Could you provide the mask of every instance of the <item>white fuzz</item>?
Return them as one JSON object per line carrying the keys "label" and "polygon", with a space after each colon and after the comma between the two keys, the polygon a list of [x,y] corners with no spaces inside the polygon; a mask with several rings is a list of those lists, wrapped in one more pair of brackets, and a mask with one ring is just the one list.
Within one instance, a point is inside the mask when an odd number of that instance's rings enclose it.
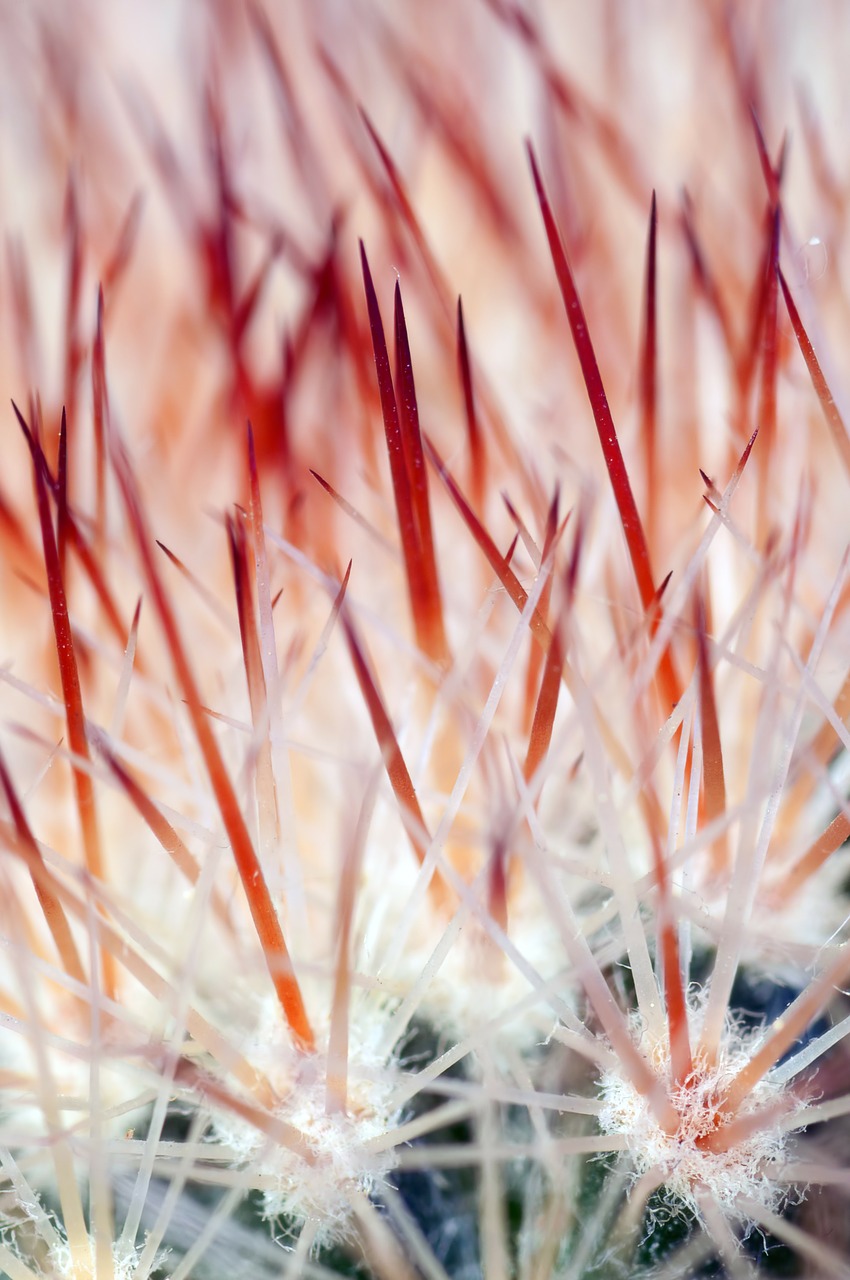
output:
{"label": "white fuzz", "polygon": [[[75,1263],[69,1244],[64,1241],[53,1246],[49,1254],[50,1276],[58,1280],[95,1280],[98,1275],[95,1244],[91,1239],[90,1244],[90,1259]],[[140,1251],[132,1248],[121,1248],[117,1242],[112,1245],[113,1268],[114,1280],[133,1280],[137,1273]]]}
{"label": "white fuzz", "polygon": [[706,1192],[732,1220],[747,1221],[738,1205],[746,1197],[774,1210],[787,1198],[788,1188],[771,1179],[771,1167],[781,1160],[788,1140],[787,1113],[805,1105],[767,1075],[755,1087],[734,1115],[735,1122],[765,1109],[764,1120],[726,1150],[713,1151],[700,1143],[716,1131],[718,1112],[730,1084],[751,1059],[761,1033],[746,1035],[730,1021],[726,1026],[715,1065],[708,1067],[704,1059],[695,1056],[692,1073],[683,1084],[673,1084],[669,1039],[653,1040],[644,1032],[635,1036],[636,1043],[659,1079],[668,1083],[668,1098],[680,1120],[675,1132],[667,1132],[660,1124],[647,1100],[620,1071],[605,1072],[599,1085],[603,1103],[598,1122],[604,1133],[624,1135],[638,1176],[655,1171],[667,1191],[700,1217],[699,1197]]}
{"label": "white fuzz", "polygon": [[346,1111],[327,1110],[327,1028],[316,1027],[319,1051],[306,1056],[292,1049],[273,999],[264,1005],[255,1044],[249,1050],[249,1058],[267,1075],[282,1100],[275,1112],[277,1118],[298,1131],[311,1156],[309,1160],[290,1147],[274,1142],[255,1127],[228,1113],[217,1112],[213,1119],[216,1140],[232,1150],[239,1165],[248,1166],[251,1180],[264,1191],[264,1216],[300,1226],[310,1225],[316,1247],[347,1236],[353,1194],[370,1194],[397,1163],[393,1146],[373,1154],[368,1145],[387,1134],[398,1122],[397,1106],[393,1101],[394,1087],[389,1064],[376,1048],[384,1022],[376,1020],[372,1028],[353,1018],[349,1048]]}

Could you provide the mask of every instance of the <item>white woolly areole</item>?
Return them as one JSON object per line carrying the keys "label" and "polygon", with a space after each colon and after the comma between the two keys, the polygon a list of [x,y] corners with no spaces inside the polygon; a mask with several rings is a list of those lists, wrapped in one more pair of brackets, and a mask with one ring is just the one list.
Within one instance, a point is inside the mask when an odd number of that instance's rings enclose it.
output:
{"label": "white woolly areole", "polygon": [[668,1097],[680,1121],[674,1134],[662,1128],[647,1100],[624,1075],[617,1071],[605,1072],[599,1084],[603,1102],[598,1121],[604,1133],[624,1135],[638,1176],[653,1171],[660,1176],[666,1189],[699,1216],[699,1193],[708,1193],[731,1220],[748,1221],[748,1216],[738,1207],[740,1198],[747,1197],[773,1210],[788,1196],[789,1188],[771,1179],[772,1168],[781,1161],[788,1141],[787,1114],[806,1105],[768,1075],[753,1088],[732,1119],[736,1121],[766,1109],[764,1120],[726,1150],[714,1151],[699,1144],[717,1130],[717,1114],[730,1085],[758,1047],[760,1031],[746,1036],[730,1019],[725,1028],[716,1064],[709,1068],[704,1058],[695,1057],[691,1074],[682,1085],[673,1085],[669,1039],[655,1040],[645,1032],[635,1035],[636,1043],[658,1077],[669,1083]]}
{"label": "white woolly areole", "polygon": [[[49,1252],[50,1274],[57,1280],[96,1280],[97,1272],[95,1243],[93,1238],[90,1242],[90,1259],[75,1263],[69,1244],[64,1241],[53,1246]],[[135,1280],[140,1254],[136,1248],[121,1248],[116,1241],[112,1246],[112,1253],[114,1272],[114,1280]]]}
{"label": "white woolly areole", "polygon": [[281,1021],[276,999],[264,1002],[255,1043],[248,1049],[248,1058],[267,1075],[282,1101],[275,1110],[276,1117],[298,1131],[312,1158],[308,1159],[289,1147],[272,1141],[255,1127],[226,1112],[215,1113],[213,1121],[216,1139],[233,1151],[237,1163],[249,1166],[252,1180],[264,1191],[264,1212],[267,1218],[283,1218],[313,1226],[316,1246],[347,1236],[353,1193],[370,1194],[396,1164],[394,1147],[372,1153],[368,1145],[395,1127],[399,1119],[390,1064],[376,1049],[385,1021],[377,1020],[364,1026],[363,1021],[352,1016],[350,1028],[346,1112],[327,1111],[327,1027],[314,1027],[320,1049],[309,1056],[295,1051]]}

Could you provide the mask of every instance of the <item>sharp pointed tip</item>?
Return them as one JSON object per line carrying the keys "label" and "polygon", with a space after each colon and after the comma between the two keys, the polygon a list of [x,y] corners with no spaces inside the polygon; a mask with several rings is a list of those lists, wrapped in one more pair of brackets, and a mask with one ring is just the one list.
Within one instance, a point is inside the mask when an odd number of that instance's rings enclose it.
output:
{"label": "sharp pointed tip", "polygon": [[533,181],[538,195],[538,199],[542,201],[545,200],[545,195],[538,165],[534,149],[530,139],[526,138],[525,143],[525,147],[532,174]]}
{"label": "sharp pointed tip", "polygon": [[755,102],[751,100],[748,105],[749,113],[760,145],[764,146],[764,133],[761,122]]}
{"label": "sharp pointed tip", "polygon": [[11,404],[19,424],[32,452],[35,448],[35,440],[27,422],[14,400],[12,400]]}
{"label": "sharp pointed tip", "polygon": [[365,286],[368,293],[374,293],[373,281],[364,243],[361,238],[359,245],[361,268]]}

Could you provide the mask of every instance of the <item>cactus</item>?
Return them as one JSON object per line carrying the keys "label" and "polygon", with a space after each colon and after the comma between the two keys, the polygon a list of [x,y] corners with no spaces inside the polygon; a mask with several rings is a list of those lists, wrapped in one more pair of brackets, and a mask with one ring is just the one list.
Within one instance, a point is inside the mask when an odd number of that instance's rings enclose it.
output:
{"label": "cactus", "polygon": [[850,1110],[847,804],[848,440],[836,354],[847,326],[841,10],[711,3],[604,5],[437,0],[433,5],[293,3],[50,6],[3,12],[5,257],[1,275],[4,466],[0,479],[0,1165],[0,1273],[14,1280],[202,1280],[350,1276],[366,1280],[850,1275],[846,1115]]}

